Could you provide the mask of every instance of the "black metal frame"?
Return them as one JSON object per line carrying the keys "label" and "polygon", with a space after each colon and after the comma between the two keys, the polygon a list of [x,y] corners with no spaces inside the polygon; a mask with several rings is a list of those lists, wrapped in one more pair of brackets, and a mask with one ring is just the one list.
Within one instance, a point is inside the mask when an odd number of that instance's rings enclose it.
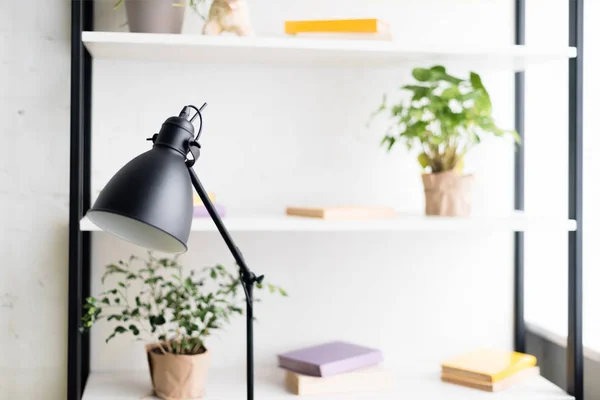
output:
{"label": "black metal frame", "polygon": [[90,272],[91,248],[90,233],[80,231],[79,223],[90,205],[91,163],[91,83],[92,63],[91,56],[84,47],[81,38],[83,30],[93,30],[93,1],[73,0],[71,4],[71,92],[70,143],[69,246],[69,258],[68,329],[68,375],[67,396],[68,400],[77,400],[81,398],[89,374],[90,362],[90,349],[89,336],[80,334],[79,329],[83,300],[90,295]]}
{"label": "black metal frame", "polygon": [[568,285],[568,327],[567,350],[567,390],[579,400],[584,397],[584,361],[582,335],[582,249],[583,227],[582,213],[583,205],[582,201],[583,183],[582,175],[583,171],[583,57],[584,50],[583,33],[583,0],[569,0],[569,45],[577,48],[577,57],[569,60],[569,207],[569,218],[577,221],[577,231],[569,232],[568,245],[569,252]]}
{"label": "black metal frame", "polygon": [[[568,331],[566,357],[567,392],[579,400],[584,398],[584,361],[582,335],[582,246],[583,222],[582,218],[583,126],[583,0],[569,0],[569,45],[577,48],[577,57],[569,60],[569,172],[568,191],[569,197],[568,216],[577,222],[577,231],[569,232],[568,243]],[[523,256],[524,244],[522,232],[516,232],[514,246],[514,347],[516,351],[525,351],[526,328],[524,318],[524,267]],[[515,129],[521,133],[522,143],[515,156],[515,180],[514,184],[515,200],[515,209],[520,210],[524,209],[524,146],[525,142],[524,127],[524,72],[515,75]],[[515,0],[515,44],[525,44],[525,0]]]}
{"label": "black metal frame", "polygon": [[[517,147],[515,155],[514,172],[514,206],[515,210],[524,210],[524,174],[525,160],[524,156],[525,148],[524,109],[524,72],[519,72],[515,74],[515,100],[514,120],[515,130],[518,131],[521,137],[521,145]],[[514,317],[514,350],[521,352],[525,352],[525,342],[526,330],[524,316],[524,232],[515,232],[514,237]],[[515,0],[515,44],[522,45],[525,43],[525,0]]]}
{"label": "black metal frame", "polygon": [[[82,31],[93,30],[93,0],[72,0],[71,39],[71,118],[69,244],[68,362],[68,400],[80,400],[90,371],[89,336],[79,334],[79,324],[83,301],[90,293],[90,262],[91,248],[90,233],[81,231],[79,225],[81,219],[90,207],[91,191],[91,125],[92,59],[82,43]],[[569,289],[568,306],[569,312],[567,354],[567,391],[578,400],[583,400],[582,290],[582,164],[583,38],[583,0],[569,0],[569,45],[577,47],[578,57],[569,61],[569,218],[577,220],[577,231],[569,233]],[[523,276],[523,232],[516,232],[514,239],[514,346],[517,351],[525,351],[524,293]],[[517,151],[515,159],[514,206],[518,211],[524,208],[524,141]],[[524,73],[516,73],[515,78],[515,126],[524,140]],[[525,0],[515,0],[515,44],[525,44]]]}

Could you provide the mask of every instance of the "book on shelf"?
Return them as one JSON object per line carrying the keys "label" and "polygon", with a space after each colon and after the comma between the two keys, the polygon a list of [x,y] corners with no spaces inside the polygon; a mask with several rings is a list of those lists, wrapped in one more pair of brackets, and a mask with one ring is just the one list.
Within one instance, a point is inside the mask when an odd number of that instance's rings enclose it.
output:
{"label": "book on shelf", "polygon": [[382,362],[383,358],[381,351],[376,349],[365,347],[342,341],[335,341],[278,355],[279,366],[284,369],[304,375],[316,377],[327,377],[376,365]]}
{"label": "book on shelf", "polygon": [[382,219],[395,217],[396,213],[394,209],[390,207],[288,207],[285,213],[289,216],[294,216],[336,220],[353,220],[376,219]]}
{"label": "book on shelf", "polygon": [[485,383],[492,383],[500,381],[509,377],[521,371],[535,366],[537,361],[535,356],[518,352],[490,349],[480,349],[457,357],[442,363],[442,374],[450,375],[457,379],[473,380]]}
{"label": "book on shelf", "polygon": [[390,391],[393,386],[393,380],[391,374],[381,366],[365,368],[361,370],[334,375],[329,377],[317,377],[309,376],[290,371],[285,371],[285,382],[287,390],[292,393],[298,395],[329,395],[350,393],[371,392],[383,392]]}
{"label": "book on shelf", "polygon": [[386,40],[391,40],[392,36],[390,27],[386,22],[376,19],[340,19],[336,20],[311,20],[285,21],[285,33],[290,35],[327,38],[350,39],[363,39]]}
{"label": "book on shelf", "polygon": [[505,378],[494,382],[482,381],[451,373],[441,373],[441,377],[442,381],[490,392],[496,392],[507,388],[532,377],[539,376],[539,367],[534,366],[532,367],[528,367]]}
{"label": "book on shelf", "polygon": [[[197,193],[193,193],[193,218],[206,218],[211,217],[207,210],[202,201]],[[216,203],[216,195],[213,193],[208,193],[209,198],[213,204],[215,209],[220,217],[225,217],[226,213],[225,207],[221,205]]]}

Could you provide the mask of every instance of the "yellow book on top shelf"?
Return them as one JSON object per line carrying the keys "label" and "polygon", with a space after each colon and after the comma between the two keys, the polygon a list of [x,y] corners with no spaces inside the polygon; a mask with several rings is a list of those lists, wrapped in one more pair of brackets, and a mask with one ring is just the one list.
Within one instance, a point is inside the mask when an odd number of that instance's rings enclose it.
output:
{"label": "yellow book on top shelf", "polygon": [[381,20],[375,19],[342,19],[338,20],[315,20],[285,21],[285,33],[293,35],[305,33],[338,33],[361,34],[383,34],[389,32],[389,25]]}
{"label": "yellow book on top shelf", "polygon": [[485,382],[496,382],[513,375],[525,369],[535,366],[537,361],[535,356],[516,352],[500,350],[486,349],[471,352],[460,356],[442,363],[442,373],[451,374],[458,376],[462,376],[466,378],[475,379]]}

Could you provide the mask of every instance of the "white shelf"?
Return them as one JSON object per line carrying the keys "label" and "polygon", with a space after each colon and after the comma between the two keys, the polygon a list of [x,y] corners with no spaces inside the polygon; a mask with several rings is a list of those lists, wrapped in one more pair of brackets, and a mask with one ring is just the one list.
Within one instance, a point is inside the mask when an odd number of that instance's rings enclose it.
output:
{"label": "white shelf", "polygon": [[[542,231],[555,230],[571,231],[576,230],[576,221],[556,218],[528,217],[521,213],[516,212],[511,216],[458,218],[402,215],[391,219],[359,220],[327,220],[297,217],[279,216],[233,217],[224,217],[224,222],[229,231],[254,232],[291,232],[374,231],[494,231]],[[192,224],[192,231],[207,232],[217,231],[213,223],[209,218],[195,218]],[[85,217],[80,221],[80,229],[84,231],[98,231],[102,230]]]}
{"label": "white shelf", "polygon": [[[331,396],[310,396],[315,399],[340,400],[389,400],[410,399],[453,400],[477,400],[484,399],[505,400],[569,400],[574,398],[541,376],[530,379],[500,392],[490,393],[446,383],[440,381],[438,372],[433,371],[427,373],[408,376],[398,376],[394,383],[395,389],[389,393],[371,393]],[[94,372],[89,376],[82,400],[145,400],[156,399],[151,394],[151,386],[148,372]],[[209,373],[206,400],[239,400],[245,398],[245,379],[242,371],[218,370],[211,369]],[[275,400],[298,399],[298,396],[287,393],[283,385],[283,372],[274,368],[260,369],[256,370],[256,397],[261,400]]]}
{"label": "white shelf", "polygon": [[512,45],[499,48],[475,47],[463,43],[452,45],[422,45],[365,40],[313,39],[286,37],[243,37],[219,36],[215,37],[185,34],[155,34],[111,32],[83,32],[83,42],[94,58],[101,59],[177,62],[202,63],[269,64],[359,66],[397,66],[404,63],[410,67],[438,63],[451,66],[457,64],[473,69],[485,68],[522,70],[530,65],[565,60],[576,55],[576,49],[567,47],[540,48],[536,47]]}

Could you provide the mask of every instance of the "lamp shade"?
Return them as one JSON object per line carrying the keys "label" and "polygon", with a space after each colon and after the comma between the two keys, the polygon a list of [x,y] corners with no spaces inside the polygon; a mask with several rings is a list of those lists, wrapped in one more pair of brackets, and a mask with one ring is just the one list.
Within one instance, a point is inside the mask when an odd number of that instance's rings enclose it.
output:
{"label": "lamp shade", "polygon": [[138,156],[121,168],[111,179],[101,192],[94,205],[87,213],[87,217],[100,228],[130,242],[149,249],[170,253],[181,253],[187,251],[187,242],[190,233],[193,214],[193,200],[191,180],[185,158],[189,148],[189,143],[193,138],[193,126],[185,119],[178,117],[171,117],[164,123],[152,149]]}

